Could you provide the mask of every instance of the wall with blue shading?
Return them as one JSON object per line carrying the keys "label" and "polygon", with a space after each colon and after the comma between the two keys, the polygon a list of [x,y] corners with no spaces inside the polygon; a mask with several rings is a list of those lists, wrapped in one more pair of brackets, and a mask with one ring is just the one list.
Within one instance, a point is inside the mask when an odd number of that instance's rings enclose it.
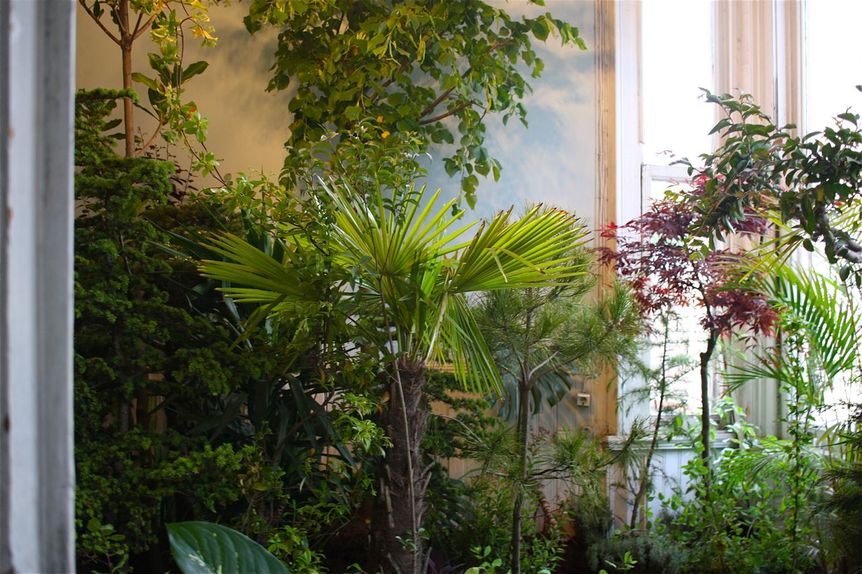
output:
{"label": "wall with blue shading", "polygon": [[[525,0],[513,0],[509,2],[494,2],[516,16],[525,15],[534,16],[549,11],[555,16],[577,26],[589,49],[585,52],[574,46],[561,47],[557,38],[549,37],[546,43],[536,42],[536,53],[546,62],[542,77],[528,80],[534,90],[523,100],[528,112],[528,128],[513,118],[504,126],[500,117],[491,117],[487,122],[486,146],[491,156],[499,160],[502,166],[500,181],[494,182],[492,178],[480,178],[476,209],[466,215],[473,217],[486,217],[513,204],[517,208],[539,202],[575,211],[589,228],[593,227],[596,198],[597,110],[595,35],[595,6],[593,0],[549,0],[544,7],[532,5]],[[440,187],[449,198],[458,193],[459,181],[446,175],[442,160],[451,150],[442,145],[431,150],[428,184],[431,188]],[[524,76],[529,79],[529,72],[525,69]]]}
{"label": "wall with blue shading", "polygon": [[[595,212],[596,179],[596,124],[597,120],[594,0],[548,0],[543,8],[521,0],[495,0],[491,3],[508,10],[514,17],[541,15],[544,11],[577,26],[589,49],[585,52],[574,46],[561,47],[557,38],[549,37],[546,43],[536,42],[536,51],[546,64],[541,78],[533,79],[525,68],[524,73],[534,91],[525,98],[529,129],[514,118],[504,127],[501,117],[488,116],[486,145],[491,155],[502,163],[501,180],[480,178],[477,207],[466,217],[485,217],[515,204],[516,210],[538,201],[575,211],[591,229]],[[189,83],[187,95],[210,121],[208,147],[223,161],[222,173],[261,172],[277,175],[285,154],[283,147],[293,115],[287,109],[293,90],[267,94],[275,31],[268,29],[250,37],[241,22],[247,6],[241,3],[212,7],[210,13],[220,41],[215,49],[202,49],[193,41],[187,48],[187,60],[206,59],[210,64],[208,71]],[[82,10],[78,13],[77,87],[81,88],[121,86],[119,51]],[[428,187],[441,187],[448,198],[458,193],[459,181],[444,174],[442,158],[450,151],[438,146],[430,151]],[[136,46],[134,69],[147,71],[146,53],[152,49],[145,34]],[[147,133],[154,127],[140,111],[135,116]]]}

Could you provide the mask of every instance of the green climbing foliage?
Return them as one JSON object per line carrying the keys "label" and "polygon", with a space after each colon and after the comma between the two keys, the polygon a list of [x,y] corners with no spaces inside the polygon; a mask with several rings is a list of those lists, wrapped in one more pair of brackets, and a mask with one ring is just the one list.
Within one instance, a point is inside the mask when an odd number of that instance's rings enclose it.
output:
{"label": "green climbing foliage", "polygon": [[[443,162],[448,175],[459,177],[465,200],[472,206],[480,177],[499,177],[501,167],[484,146],[487,114],[500,114],[505,122],[514,116],[526,125],[527,111],[522,100],[531,90],[523,69],[537,79],[545,66],[533,47],[533,40],[544,42],[553,34],[562,44],[587,49],[578,29],[547,12],[535,17],[514,18],[506,9],[477,0],[438,2],[432,0],[383,2],[376,0],[253,0],[244,23],[252,34],[268,25],[279,30],[270,90],[296,90],[289,109],[294,115],[286,145],[293,150],[315,145],[323,138],[336,147],[363,122],[371,122],[380,128],[365,132],[368,142],[401,133],[416,134],[426,148],[432,143],[453,145],[453,152]],[[291,153],[285,161],[285,176],[289,181],[302,167]]]}

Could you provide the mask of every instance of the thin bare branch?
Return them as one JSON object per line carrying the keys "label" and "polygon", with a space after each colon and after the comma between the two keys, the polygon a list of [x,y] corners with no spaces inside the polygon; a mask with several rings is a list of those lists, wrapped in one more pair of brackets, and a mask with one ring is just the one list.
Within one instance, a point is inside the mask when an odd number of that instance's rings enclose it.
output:
{"label": "thin bare branch", "polygon": [[127,41],[131,36],[128,26],[128,20],[129,0],[119,0],[119,5],[111,10],[116,15],[115,19],[120,29],[121,34],[120,36],[123,41]]}
{"label": "thin bare branch", "polygon": [[436,109],[438,105],[448,98],[454,91],[455,87],[454,86],[445,91],[426,107],[420,114],[420,118],[425,117]]}
{"label": "thin bare branch", "polygon": [[151,145],[157,136],[160,132],[164,124],[160,119],[157,126],[150,137],[147,141],[141,148],[141,154],[145,153],[146,149]]}
{"label": "thin bare branch", "polygon": [[454,108],[438,115],[424,120],[420,121],[420,125],[427,125],[439,121],[456,114],[475,104],[472,100],[463,102]]}
{"label": "thin bare branch", "polygon": [[[454,86],[445,91],[427,106],[420,114],[420,119],[431,113],[444,101],[449,98],[454,91],[455,87]],[[491,46],[489,51],[495,51],[512,40],[503,40],[505,41],[500,41]],[[461,75],[462,79],[467,77],[473,70],[473,66],[469,66]],[[432,123],[430,119],[428,123]]]}
{"label": "thin bare branch", "polygon": [[79,4],[82,6],[85,11],[91,18],[102,30],[108,37],[118,45],[121,45],[120,39],[115,36],[101,21],[95,14],[87,5],[85,0],[79,0]]}
{"label": "thin bare branch", "polygon": [[135,25],[133,29],[132,35],[133,39],[137,33],[138,33],[143,15],[143,11],[142,11],[137,14],[139,15],[138,16]]}
{"label": "thin bare branch", "polygon": [[[158,11],[148,19],[144,25],[139,28],[137,24],[136,25],[135,30],[132,36],[132,40],[134,40],[141,36],[144,32],[148,30],[157,17],[158,15]],[[141,16],[139,16],[138,22],[140,22]]]}

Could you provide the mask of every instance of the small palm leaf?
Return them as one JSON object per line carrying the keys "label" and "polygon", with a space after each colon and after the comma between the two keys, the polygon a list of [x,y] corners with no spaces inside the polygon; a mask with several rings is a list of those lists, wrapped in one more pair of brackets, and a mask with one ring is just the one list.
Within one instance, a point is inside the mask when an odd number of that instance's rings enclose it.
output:
{"label": "small palm leaf", "polygon": [[831,379],[842,371],[852,368],[856,359],[859,342],[854,314],[848,309],[841,289],[836,283],[825,277],[816,273],[784,267],[776,274],[773,289],[768,292],[771,297],[785,308],[806,332],[813,351],[817,353],[822,362],[822,368]]}
{"label": "small palm leaf", "polygon": [[[828,278],[817,273],[782,265],[772,270],[772,276],[753,280],[754,288],[768,295],[773,305],[780,307],[783,312],[782,322],[785,329],[804,334],[810,355],[824,375],[827,384],[844,372],[853,368],[858,358],[860,339],[854,314],[850,310],[841,286]],[[725,377],[732,389],[750,381],[767,378],[791,385],[797,384],[796,375],[788,370],[780,354],[771,351],[771,354],[758,356],[755,361],[745,361]]]}
{"label": "small palm leaf", "polygon": [[573,278],[585,274],[587,270],[582,259],[574,260],[571,255],[575,249],[585,244],[587,233],[573,214],[557,209],[546,209],[536,206],[520,219],[510,222],[512,209],[497,214],[487,225],[483,225],[466,248],[460,254],[456,273],[450,290],[463,293],[507,289],[548,287],[564,285]]}
{"label": "small palm leaf", "polygon": [[501,381],[499,371],[482,333],[464,296],[459,293],[449,297],[440,331],[441,344],[432,349],[432,356],[439,361],[450,359],[454,366],[456,378],[473,391],[483,393],[493,392],[498,394],[501,390]]}
{"label": "small palm leaf", "polygon": [[449,244],[475,224],[452,230],[453,225],[461,218],[461,214],[447,217],[454,199],[437,208],[440,191],[434,193],[423,210],[417,215],[419,200],[426,190],[423,186],[418,196],[404,200],[393,207],[384,203],[380,196],[372,206],[359,199],[343,188],[327,189],[335,208],[335,233],[338,244],[342,247],[342,255],[348,263],[363,262],[367,269],[373,273],[388,276],[405,276],[410,273],[416,263],[439,257],[458,247]]}

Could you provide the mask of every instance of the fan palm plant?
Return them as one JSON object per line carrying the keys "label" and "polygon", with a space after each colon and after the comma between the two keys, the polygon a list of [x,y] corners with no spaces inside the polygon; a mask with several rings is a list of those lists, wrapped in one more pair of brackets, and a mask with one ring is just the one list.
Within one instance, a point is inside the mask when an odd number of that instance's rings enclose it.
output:
{"label": "fan palm plant", "polygon": [[795,370],[788,356],[795,348],[784,349],[785,353],[770,353],[745,363],[726,375],[726,381],[732,388],[752,380],[771,378],[806,395],[806,399],[813,404],[820,404],[822,392],[836,380],[856,368],[859,357],[861,340],[856,317],[841,285],[818,273],[795,268],[787,265],[778,264],[771,269],[771,276],[761,275],[751,278],[752,288],[767,295],[771,305],[780,309],[779,326],[785,339],[796,335],[802,341],[798,352],[803,355],[803,371]]}
{"label": "fan palm plant", "polygon": [[[270,316],[289,315],[296,306],[332,305],[330,312],[360,327],[362,336],[380,357],[389,398],[382,418],[391,444],[384,457],[373,525],[378,565],[388,572],[416,574],[424,570],[427,554],[421,536],[427,473],[422,463],[421,441],[426,427],[427,409],[422,400],[427,368],[434,363],[451,363],[456,376],[468,389],[479,392],[498,391],[501,377],[470,307],[468,297],[475,292],[560,286],[587,272],[583,262],[570,256],[587,235],[575,217],[565,211],[537,206],[515,220],[510,209],[479,225],[471,239],[464,239],[476,224],[458,225],[462,214],[453,212],[454,200],[440,204],[439,191],[426,198],[424,189],[384,197],[382,193],[362,198],[343,187],[324,187],[316,200],[325,205],[326,243],[309,246],[299,230],[285,227],[283,257],[278,260],[229,233],[213,238],[210,248],[226,260],[201,262],[203,275],[232,283],[223,293],[237,301],[263,304]],[[293,266],[305,248],[324,251],[328,267],[324,279],[333,298],[321,300],[320,285],[308,282]]]}

